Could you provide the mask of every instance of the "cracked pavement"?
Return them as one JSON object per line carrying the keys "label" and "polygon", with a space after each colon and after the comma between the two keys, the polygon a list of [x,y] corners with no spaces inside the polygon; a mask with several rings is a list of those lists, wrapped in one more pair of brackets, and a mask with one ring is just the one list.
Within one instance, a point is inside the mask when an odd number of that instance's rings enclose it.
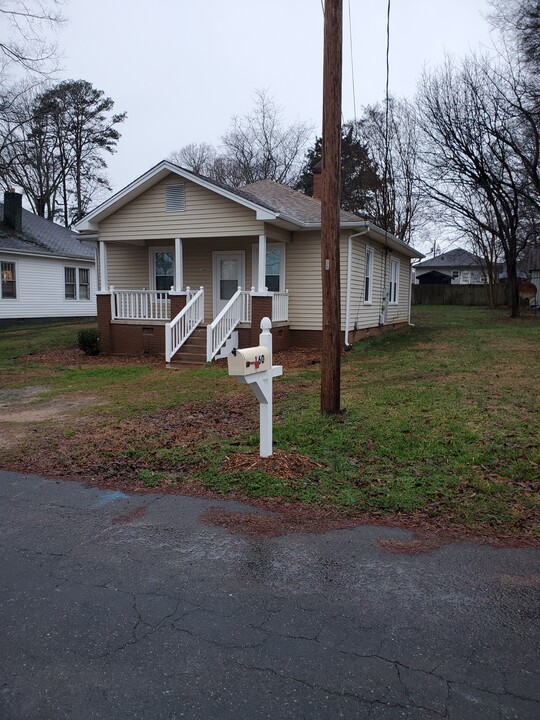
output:
{"label": "cracked pavement", "polygon": [[372,525],[315,534],[298,534],[265,539],[247,539],[201,522],[200,517],[211,506],[246,511],[241,503],[161,495],[131,495],[15,473],[0,472],[0,716],[1,720],[177,719],[344,718],[374,720],[414,719],[535,720],[540,717],[539,601],[540,591],[540,551],[533,549],[498,548],[463,542],[416,555],[388,554],[378,540],[411,538],[409,531]]}

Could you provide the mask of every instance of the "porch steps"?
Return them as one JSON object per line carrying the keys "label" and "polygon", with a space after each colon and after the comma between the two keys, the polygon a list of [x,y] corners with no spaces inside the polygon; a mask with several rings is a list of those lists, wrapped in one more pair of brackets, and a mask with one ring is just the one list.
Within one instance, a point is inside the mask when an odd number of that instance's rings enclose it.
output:
{"label": "porch steps", "polygon": [[[200,325],[192,334],[167,365],[168,369],[178,369],[184,367],[200,367],[206,365],[207,333],[207,329],[205,325]],[[238,347],[238,331],[233,331],[232,335],[224,344],[214,359],[222,359],[228,356],[234,347]]]}
{"label": "porch steps", "polygon": [[192,334],[167,365],[167,368],[172,369],[186,367],[203,366],[206,362],[206,352],[207,332],[205,324],[196,328]]}

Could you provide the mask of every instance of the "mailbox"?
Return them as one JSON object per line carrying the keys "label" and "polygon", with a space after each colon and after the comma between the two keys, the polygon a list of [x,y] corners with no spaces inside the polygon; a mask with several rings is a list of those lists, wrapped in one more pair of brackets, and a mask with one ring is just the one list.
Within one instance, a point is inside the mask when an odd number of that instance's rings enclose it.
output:
{"label": "mailbox", "polygon": [[272,364],[271,352],[267,346],[257,346],[255,347],[240,349],[233,349],[231,354],[228,357],[228,367],[229,375],[234,376],[245,376],[269,370]]}

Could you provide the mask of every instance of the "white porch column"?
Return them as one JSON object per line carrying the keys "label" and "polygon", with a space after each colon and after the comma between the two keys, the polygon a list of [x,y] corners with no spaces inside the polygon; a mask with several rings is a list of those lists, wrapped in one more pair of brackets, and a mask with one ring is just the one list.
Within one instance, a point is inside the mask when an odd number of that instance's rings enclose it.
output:
{"label": "white porch column", "polygon": [[108,288],[107,260],[107,247],[105,242],[99,240],[99,253],[100,275],[100,292],[107,292]]}
{"label": "white porch column", "polygon": [[181,238],[175,238],[175,291],[180,293],[183,289],[184,284],[183,271],[183,247]]}
{"label": "white porch column", "polygon": [[257,291],[262,293],[265,292],[266,272],[266,235],[259,235],[258,256],[258,274]]}

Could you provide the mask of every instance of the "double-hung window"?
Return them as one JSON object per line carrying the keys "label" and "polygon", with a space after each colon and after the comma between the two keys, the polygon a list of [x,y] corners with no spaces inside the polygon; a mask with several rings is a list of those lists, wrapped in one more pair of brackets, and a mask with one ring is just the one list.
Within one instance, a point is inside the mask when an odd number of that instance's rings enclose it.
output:
{"label": "double-hung window", "polygon": [[364,302],[367,304],[372,304],[373,282],[374,254],[372,247],[366,247],[365,262],[364,298]]}
{"label": "double-hung window", "polygon": [[392,258],[390,265],[390,276],[389,299],[389,304],[397,304],[399,300],[399,280],[400,264],[398,259]]}
{"label": "double-hung window", "polygon": [[65,299],[70,300],[90,300],[90,270],[87,268],[80,268],[72,266],[66,266],[64,269],[64,289]]}
{"label": "double-hung window", "polygon": [[[266,248],[265,285],[269,292],[284,292],[285,288],[285,245],[278,243],[269,243]],[[252,284],[257,288],[258,268],[258,245],[253,245],[253,261],[252,266],[253,280]]]}
{"label": "double-hung window", "polygon": [[17,295],[16,286],[16,269],[15,262],[6,261],[2,261],[0,265],[1,271],[1,276],[0,299],[16,299]]}

